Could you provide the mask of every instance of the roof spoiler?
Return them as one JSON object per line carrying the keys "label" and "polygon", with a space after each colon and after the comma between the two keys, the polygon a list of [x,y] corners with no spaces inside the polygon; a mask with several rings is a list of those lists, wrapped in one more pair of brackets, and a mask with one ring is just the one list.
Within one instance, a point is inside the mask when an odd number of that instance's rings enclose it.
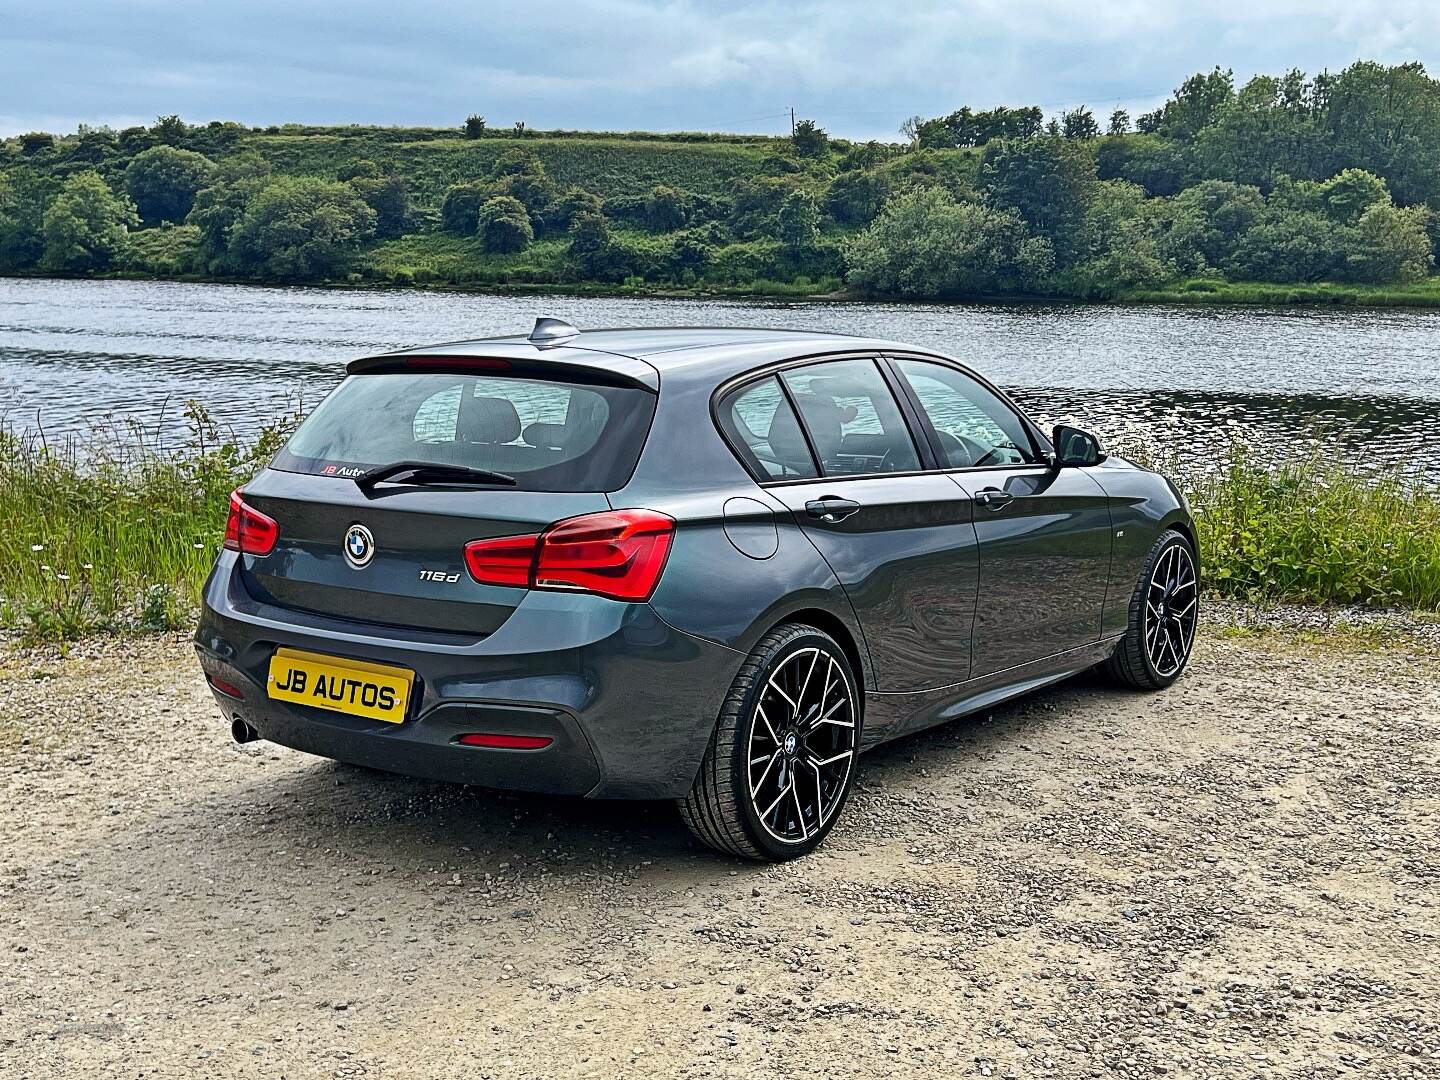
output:
{"label": "roof spoiler", "polygon": [[347,364],[346,373],[352,375],[409,372],[420,374],[433,373],[545,378],[577,383],[642,389],[655,394],[659,388],[659,376],[655,368],[644,361],[626,356],[564,347],[562,342],[554,342],[539,356],[535,346],[476,342],[474,351],[458,351],[451,347],[432,352],[423,348],[410,352],[392,353],[358,359]]}

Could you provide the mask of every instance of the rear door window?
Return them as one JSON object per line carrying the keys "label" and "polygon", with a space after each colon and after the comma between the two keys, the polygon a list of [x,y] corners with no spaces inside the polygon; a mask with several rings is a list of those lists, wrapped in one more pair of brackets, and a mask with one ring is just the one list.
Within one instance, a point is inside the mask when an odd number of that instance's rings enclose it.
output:
{"label": "rear door window", "polygon": [[917,452],[901,411],[873,360],[856,358],[813,364],[785,371],[783,377],[815,449],[824,476],[840,476],[913,471],[921,468]]}
{"label": "rear door window", "polygon": [[653,414],[655,395],[639,389],[530,378],[440,373],[352,374],[301,425],[271,465],[280,470],[352,477],[377,466],[405,460],[499,471],[514,476],[520,489],[543,491],[611,491],[622,487],[632,473]]}

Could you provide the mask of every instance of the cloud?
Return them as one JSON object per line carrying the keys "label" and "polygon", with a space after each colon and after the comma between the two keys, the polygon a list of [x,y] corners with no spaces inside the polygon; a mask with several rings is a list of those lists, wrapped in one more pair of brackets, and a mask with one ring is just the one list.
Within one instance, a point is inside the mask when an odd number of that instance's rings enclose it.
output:
{"label": "cloud", "polygon": [[1342,67],[1356,58],[1433,61],[1440,36],[1440,7],[1431,0],[1216,0],[1204,6],[1134,0],[1062,0],[880,3],[870,0],[789,3],[614,0],[507,0],[481,5],[353,0],[342,7],[305,0],[258,0],[242,5],[152,0],[15,5],[0,43],[0,132],[127,121],[176,111],[191,121],[452,124],[474,111],[501,125],[523,118],[531,127],[784,130],[791,105],[836,134],[891,138],[905,116],[942,113],[962,105],[1039,104],[1051,110],[1072,105],[1150,107],[1191,72],[1233,66],[1240,79],[1259,72]]}

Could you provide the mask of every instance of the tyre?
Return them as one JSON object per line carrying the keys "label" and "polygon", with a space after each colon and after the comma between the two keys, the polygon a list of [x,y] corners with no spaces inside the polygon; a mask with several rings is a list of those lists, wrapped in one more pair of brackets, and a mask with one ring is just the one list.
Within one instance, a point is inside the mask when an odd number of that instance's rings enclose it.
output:
{"label": "tyre", "polygon": [[1182,673],[1191,654],[1198,617],[1199,591],[1195,555],[1188,541],[1179,533],[1169,529],[1160,536],[1147,558],[1129,604],[1128,628],[1111,658],[1103,665],[1106,672],[1119,683],[1139,689],[1156,690],[1170,686]]}
{"label": "tyre", "polygon": [[721,852],[763,861],[782,861],[806,854],[819,845],[835,823],[848,797],[857,763],[862,707],[854,671],[843,650],[828,634],[809,626],[789,623],[767,633],[747,659],[730,688],[692,790],[679,804],[682,818],[696,838]]}

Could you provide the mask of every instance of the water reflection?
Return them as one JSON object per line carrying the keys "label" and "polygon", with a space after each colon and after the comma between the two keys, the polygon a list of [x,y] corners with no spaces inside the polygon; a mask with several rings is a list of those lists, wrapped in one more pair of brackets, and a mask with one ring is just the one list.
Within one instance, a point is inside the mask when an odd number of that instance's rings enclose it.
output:
{"label": "water reflection", "polygon": [[817,328],[904,340],[941,349],[977,365],[1041,417],[1072,420],[1122,441],[1150,429],[1185,458],[1202,459],[1227,446],[1236,435],[1279,454],[1304,441],[1348,460],[1401,465],[1440,474],[1430,435],[1440,420],[1440,312],[1001,305],[967,307],[478,295],[452,292],[356,291],[141,282],[35,281],[0,279],[0,417],[12,427],[58,436],[131,421],[172,445],[187,437],[182,403],[196,398],[225,426],[243,435],[282,413],[313,405],[333,386],[348,358],[411,344],[524,330],[537,313],[560,314],[583,326],[719,324]]}

